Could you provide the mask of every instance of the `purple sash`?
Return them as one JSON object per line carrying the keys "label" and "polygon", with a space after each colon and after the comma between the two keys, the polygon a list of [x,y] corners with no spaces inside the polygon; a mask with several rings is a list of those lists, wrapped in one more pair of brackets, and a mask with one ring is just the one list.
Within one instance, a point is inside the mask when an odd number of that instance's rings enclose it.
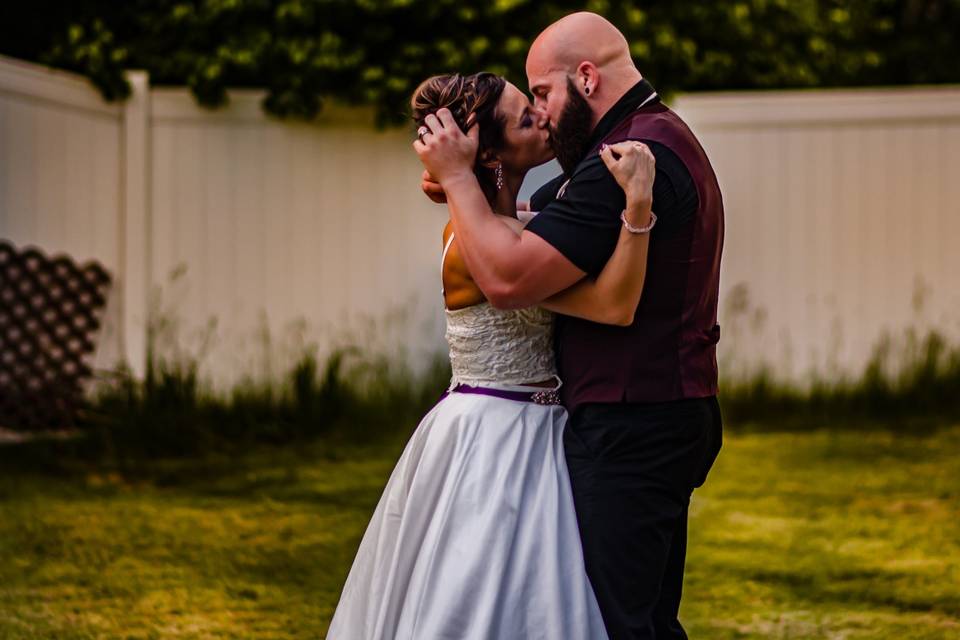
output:
{"label": "purple sash", "polygon": [[560,405],[560,398],[557,390],[548,388],[536,391],[521,391],[507,390],[458,384],[451,390],[442,394],[440,401],[450,393],[461,393],[490,396],[504,399],[543,405]]}

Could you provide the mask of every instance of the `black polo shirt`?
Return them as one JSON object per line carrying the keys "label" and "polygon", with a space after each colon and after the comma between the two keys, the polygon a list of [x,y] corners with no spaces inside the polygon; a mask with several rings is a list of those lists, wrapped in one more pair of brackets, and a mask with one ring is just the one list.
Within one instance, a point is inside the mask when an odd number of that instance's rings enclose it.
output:
{"label": "black polo shirt", "polygon": [[[581,270],[594,277],[600,273],[615,248],[621,227],[620,215],[625,207],[625,194],[596,152],[588,154],[574,169],[562,196],[557,199],[557,192],[567,179],[567,175],[561,175],[546,184],[533,194],[530,201],[531,209],[540,213],[529,222],[526,229],[542,237]],[[698,208],[697,192],[689,172],[677,156],[664,145],[643,139],[656,158],[656,175],[653,187],[652,209],[658,218],[652,237],[668,233],[691,222]],[[592,133],[588,148],[592,150],[628,115],[643,104],[659,102],[653,87],[645,80],[641,80],[624,95],[600,120]]]}

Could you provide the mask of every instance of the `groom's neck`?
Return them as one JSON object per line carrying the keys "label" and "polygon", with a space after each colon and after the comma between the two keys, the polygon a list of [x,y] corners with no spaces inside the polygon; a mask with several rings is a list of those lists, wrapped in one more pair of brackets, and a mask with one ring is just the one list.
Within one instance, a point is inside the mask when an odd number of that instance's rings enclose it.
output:
{"label": "groom's neck", "polygon": [[593,116],[590,129],[594,129],[606,113],[622,99],[643,77],[637,69],[631,65],[614,74],[605,74],[603,78],[603,90],[596,93],[590,103]]}

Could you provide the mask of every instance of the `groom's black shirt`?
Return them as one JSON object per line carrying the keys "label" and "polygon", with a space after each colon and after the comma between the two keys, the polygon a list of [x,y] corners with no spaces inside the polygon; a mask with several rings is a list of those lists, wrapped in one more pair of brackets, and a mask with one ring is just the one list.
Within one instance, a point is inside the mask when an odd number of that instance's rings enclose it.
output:
{"label": "groom's black shirt", "polygon": [[[616,246],[621,224],[619,216],[625,207],[625,194],[597,153],[589,153],[574,169],[561,199],[555,197],[568,176],[560,175],[539,189],[531,198],[531,209],[540,212],[525,228],[540,236],[559,251],[577,267],[592,276],[598,276]],[[658,218],[654,232],[662,236],[690,222],[698,210],[698,197],[691,175],[677,155],[664,145],[646,140],[656,160],[656,175],[653,187],[653,210]],[[653,87],[645,80],[641,80],[624,95],[600,120],[592,133],[587,149],[593,149],[625,118],[642,104],[659,103]]]}
{"label": "groom's black shirt", "polygon": [[702,484],[722,443],[722,424],[717,398],[716,344],[720,333],[717,316],[723,233],[723,203],[718,181],[703,147],[680,117],[658,102],[641,103],[654,95],[650,85],[638,83],[596,126],[588,156],[576,167],[562,197],[555,198],[564,177],[546,186],[532,198],[532,208],[542,211],[527,225],[583,270],[596,275],[613,250],[620,232],[624,195],[597,155],[598,144],[640,139],[648,144],[658,160],[652,206],[659,220],[650,237],[643,295],[629,327],[606,325],[559,314],[555,324],[557,367],[564,382],[560,393],[569,413],[563,441],[586,567],[610,638],[687,638],[677,618],[683,581],[689,499],[693,488]]}

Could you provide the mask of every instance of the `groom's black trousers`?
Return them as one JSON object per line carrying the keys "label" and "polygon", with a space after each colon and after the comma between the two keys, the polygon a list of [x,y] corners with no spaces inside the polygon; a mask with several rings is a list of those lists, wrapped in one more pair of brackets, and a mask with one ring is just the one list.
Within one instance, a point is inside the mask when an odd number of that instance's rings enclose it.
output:
{"label": "groom's black trousers", "polygon": [[563,437],[588,574],[597,597],[610,640],[687,639],[677,617],[680,602],[685,561],[688,506],[693,489],[702,485],[722,443],[722,422],[716,397],[647,404],[587,404],[574,410]]}

